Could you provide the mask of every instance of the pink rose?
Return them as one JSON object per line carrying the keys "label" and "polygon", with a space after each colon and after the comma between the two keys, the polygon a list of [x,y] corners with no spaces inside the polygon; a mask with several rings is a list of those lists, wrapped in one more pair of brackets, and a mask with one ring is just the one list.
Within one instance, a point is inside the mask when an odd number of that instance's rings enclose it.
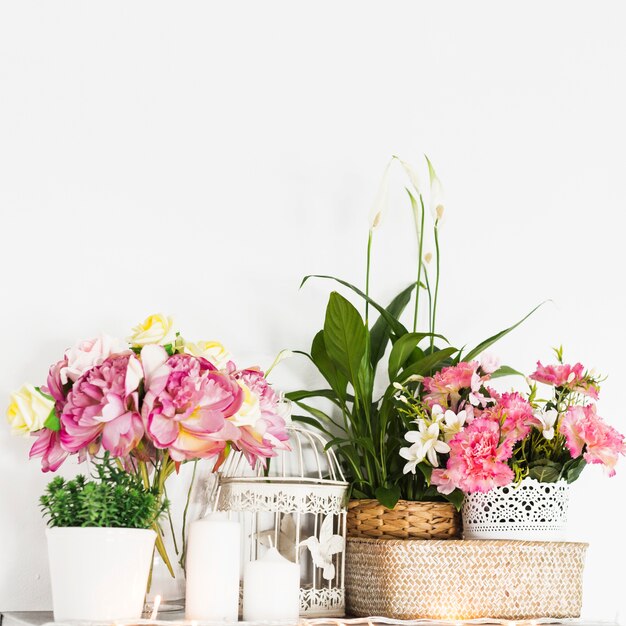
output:
{"label": "pink rose", "polygon": [[65,384],[69,381],[75,382],[86,372],[93,367],[101,364],[110,356],[114,354],[129,353],[129,347],[127,343],[123,341],[105,334],[102,334],[97,337],[82,341],[66,351],[65,356],[66,365],[60,369],[60,378],[62,383]]}

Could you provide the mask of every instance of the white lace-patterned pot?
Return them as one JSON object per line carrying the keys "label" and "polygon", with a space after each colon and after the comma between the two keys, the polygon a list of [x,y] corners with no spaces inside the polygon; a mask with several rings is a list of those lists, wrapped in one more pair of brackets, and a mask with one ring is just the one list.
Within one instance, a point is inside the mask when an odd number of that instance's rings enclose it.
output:
{"label": "white lace-patterned pot", "polygon": [[462,510],[464,539],[511,539],[537,541],[560,541],[564,539],[567,521],[569,486],[565,479],[554,483],[543,483],[531,478],[525,478],[520,483],[496,488],[484,493],[478,492],[466,495]]}

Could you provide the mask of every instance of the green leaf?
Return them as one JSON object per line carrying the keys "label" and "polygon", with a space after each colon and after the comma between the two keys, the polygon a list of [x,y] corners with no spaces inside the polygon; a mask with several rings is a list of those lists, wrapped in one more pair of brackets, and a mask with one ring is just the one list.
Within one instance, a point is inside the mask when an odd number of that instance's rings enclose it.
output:
{"label": "green leaf", "polygon": [[376,499],[384,506],[389,509],[393,509],[397,503],[401,496],[401,489],[397,486],[390,487],[380,487],[376,489],[375,494]]}
{"label": "green leaf", "polygon": [[585,460],[582,456],[570,460],[565,463],[561,474],[566,480],[570,484],[576,481],[587,464]]}
{"label": "green leaf", "polygon": [[389,379],[394,380],[401,369],[422,340],[427,337],[433,336],[441,338],[445,340],[441,335],[433,335],[430,333],[415,333],[407,333],[398,339],[395,343],[389,357],[388,369]]}
{"label": "green leaf", "polygon": [[433,468],[429,465],[425,463],[418,463],[417,467],[426,479],[429,484],[431,479]]}
{"label": "green leaf", "polygon": [[309,425],[322,432],[329,437],[333,436],[331,432],[318,420],[313,417],[301,415],[293,415],[292,420]]}
{"label": "green leaf", "polygon": [[366,350],[366,336],[367,332],[363,321],[357,309],[345,298],[336,292],[332,292],[329,299],[324,326],[324,341],[328,355],[338,368],[352,382],[354,389],[358,387],[357,378],[362,359]]}
{"label": "green leaf", "polygon": [[555,467],[551,464],[537,464],[530,468],[529,473],[530,478],[534,478],[540,482],[552,483],[558,481],[561,473],[559,468]]}
{"label": "green leaf", "polygon": [[450,356],[459,350],[455,348],[451,347],[440,350],[428,355],[416,362],[412,364],[400,373],[395,379],[399,382],[404,381],[411,376],[416,375],[427,375],[439,364],[445,361]]}
{"label": "green leaf", "polygon": [[332,389],[324,389],[320,390],[301,390],[289,392],[285,394],[285,398],[292,401],[297,402],[301,400],[310,398],[321,397],[334,401],[338,400],[337,394]]}
{"label": "green leaf", "polygon": [[56,414],[54,407],[46,419],[44,423],[44,427],[52,431],[56,432],[60,431],[60,422],[59,418]]}
{"label": "green leaf", "polygon": [[334,422],[330,416],[315,407],[311,406],[300,401],[294,402],[300,407],[318,419],[326,423],[333,424]]}
{"label": "green leaf", "polygon": [[341,400],[345,400],[347,396],[346,389],[348,380],[338,369],[336,365],[329,356],[326,347],[324,337],[324,331],[320,330],[314,338],[311,349],[311,358],[314,363],[322,375]]}
{"label": "green leaf", "polygon": [[[374,370],[379,362],[383,357],[389,340],[391,335],[391,328],[386,319],[381,314],[370,330],[371,342],[371,363]],[[386,309],[387,313],[395,319],[399,318],[410,301],[412,292],[415,288],[415,283],[413,283],[396,295],[392,300]]]}
{"label": "green leaf", "polygon": [[486,349],[498,341],[520,325],[542,306],[548,301],[544,301],[538,305],[524,317],[512,326],[500,332],[485,340],[463,357],[463,360],[470,361],[480,354]]}
{"label": "green leaf", "polygon": [[524,374],[508,366],[504,365],[491,374],[492,379],[513,375],[518,376],[525,377]]}
{"label": "green leaf", "polygon": [[300,287],[302,287],[309,278],[320,278],[333,280],[349,288],[365,300],[377,310],[385,320],[392,330],[397,336],[401,336],[407,332],[406,328],[385,309],[355,286],[341,279],[332,276],[324,275],[306,275],[302,281]]}
{"label": "green leaf", "polygon": [[453,504],[458,511],[460,510],[464,499],[464,494],[460,489],[456,489],[452,492],[444,496],[447,500]]}

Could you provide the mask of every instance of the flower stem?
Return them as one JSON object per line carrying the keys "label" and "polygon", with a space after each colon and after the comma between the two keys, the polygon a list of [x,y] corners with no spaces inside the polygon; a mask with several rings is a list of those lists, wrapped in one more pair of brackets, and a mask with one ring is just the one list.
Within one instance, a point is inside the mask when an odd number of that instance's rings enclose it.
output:
{"label": "flower stem", "polygon": [[196,474],[198,460],[195,459],[191,480],[183,513],[182,528],[182,551],[179,563],[184,572],[185,570],[185,563],[187,542],[186,541],[186,525],[187,515]]}
{"label": "flower stem", "polygon": [[366,295],[365,310],[365,324],[368,329],[369,326],[369,300],[368,302],[369,294],[370,272],[371,251],[372,241],[372,229],[370,229],[368,235],[367,253],[366,270],[366,278],[365,291]]}
{"label": "flower stem", "polygon": [[435,223],[434,231],[436,254],[436,273],[435,288],[433,302],[433,307],[431,329],[431,353],[433,352],[434,346],[434,338],[436,319],[437,301],[438,297],[440,274],[440,254],[438,234],[438,219]]}
{"label": "flower stem", "polygon": [[416,332],[417,328],[421,279],[423,243],[425,210],[422,195],[420,194],[419,196],[421,208],[420,225],[418,248],[418,268],[416,286],[415,306],[413,324],[413,332]]}

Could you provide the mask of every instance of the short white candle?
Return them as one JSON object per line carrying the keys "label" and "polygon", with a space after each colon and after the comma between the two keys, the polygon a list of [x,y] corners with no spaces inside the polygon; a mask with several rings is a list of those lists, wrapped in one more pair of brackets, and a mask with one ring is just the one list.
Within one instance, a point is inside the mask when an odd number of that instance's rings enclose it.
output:
{"label": "short white candle", "polygon": [[186,619],[201,621],[221,621],[236,622],[238,618],[240,577],[240,548],[241,540],[239,523],[228,519],[227,514],[213,514],[206,518],[193,522],[190,527],[186,560]]}
{"label": "short white candle", "polygon": [[272,546],[261,559],[246,564],[244,570],[244,582],[243,617],[244,621],[297,620],[299,615],[300,567],[283,556]]}

